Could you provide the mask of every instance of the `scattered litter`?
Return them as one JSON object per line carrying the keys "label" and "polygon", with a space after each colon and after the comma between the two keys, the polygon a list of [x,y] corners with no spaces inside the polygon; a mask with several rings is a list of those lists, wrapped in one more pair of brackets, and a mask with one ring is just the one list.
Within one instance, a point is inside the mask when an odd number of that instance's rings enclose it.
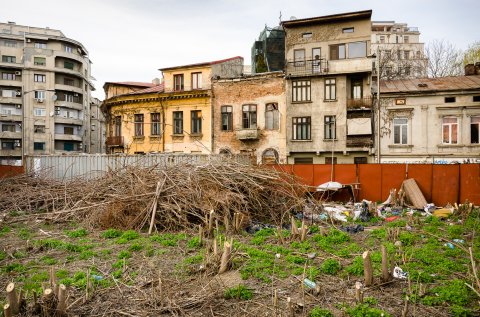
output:
{"label": "scattered litter", "polygon": [[314,259],[316,257],[316,253],[311,253],[307,254],[308,259]]}
{"label": "scattered litter", "polygon": [[414,179],[408,179],[404,181],[403,182],[401,187],[405,193],[407,200],[411,203],[413,207],[417,209],[421,209],[428,204],[422,192]]}
{"label": "scattered litter", "polygon": [[342,231],[350,233],[357,233],[363,231],[364,231],[364,227],[361,225],[357,225],[353,226],[341,226],[339,229]]}
{"label": "scattered litter", "polygon": [[323,208],[329,215],[330,217],[343,222],[347,222],[347,216],[349,213],[347,209],[343,207],[338,206],[334,207],[327,206]]}
{"label": "scattered litter", "polygon": [[464,240],[462,239],[453,239],[453,243],[454,242],[462,244],[464,243]]}
{"label": "scattered litter", "polygon": [[96,281],[98,281],[103,280],[103,276],[92,274],[91,277]]}
{"label": "scattered litter", "polygon": [[337,182],[330,181],[322,184],[321,184],[317,187],[317,191],[321,191],[320,192],[329,190],[334,191],[336,191],[344,187],[343,186],[341,183]]}
{"label": "scattered litter", "polygon": [[400,267],[396,266],[393,271],[393,275],[395,278],[402,279],[407,279],[408,275],[408,272],[404,272]]}
{"label": "scattered litter", "polygon": [[426,205],[425,205],[424,210],[428,215],[432,215],[431,214],[436,208],[435,204],[431,203]]}
{"label": "scattered litter", "polygon": [[392,222],[400,218],[398,215],[396,216],[392,216],[384,219],[388,222]]}
{"label": "scattered litter", "polygon": [[305,278],[304,281],[305,286],[306,286],[311,289],[315,289],[316,287],[316,283],[312,281],[307,278]]}
{"label": "scattered litter", "polygon": [[449,243],[446,243],[443,245],[451,249],[454,249],[455,247],[452,243],[448,242]]}
{"label": "scattered litter", "polygon": [[453,208],[440,208],[442,209],[437,209],[433,211],[433,216],[437,217],[438,218],[448,218],[453,212]]}
{"label": "scattered litter", "polygon": [[276,226],[268,224],[266,224],[256,221],[252,221],[244,230],[250,234],[254,234],[259,231],[266,228],[277,228]]}
{"label": "scattered litter", "polygon": [[402,246],[402,242],[398,240],[396,241],[395,241],[394,245],[397,247],[401,247]]}

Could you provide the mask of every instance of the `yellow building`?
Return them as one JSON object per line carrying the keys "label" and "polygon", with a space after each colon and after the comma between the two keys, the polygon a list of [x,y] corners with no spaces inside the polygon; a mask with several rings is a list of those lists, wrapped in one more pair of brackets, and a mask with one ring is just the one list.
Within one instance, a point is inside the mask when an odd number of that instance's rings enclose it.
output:
{"label": "yellow building", "polygon": [[[107,146],[110,153],[143,154],[153,152],[208,154],[212,152],[212,103],[211,78],[230,78],[240,76],[243,70],[243,57],[234,57],[228,59],[210,62],[171,67],[161,69],[163,76],[162,82],[145,89],[138,89],[139,83],[118,90],[117,83],[109,83],[104,86],[107,98],[102,105],[107,115]],[[121,91],[121,95],[114,95],[117,91]],[[129,88],[131,92],[125,93]]]}

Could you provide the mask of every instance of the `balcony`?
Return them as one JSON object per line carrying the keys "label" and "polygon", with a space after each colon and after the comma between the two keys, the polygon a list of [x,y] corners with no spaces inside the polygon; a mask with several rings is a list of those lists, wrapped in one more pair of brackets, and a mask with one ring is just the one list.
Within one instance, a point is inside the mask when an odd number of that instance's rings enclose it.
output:
{"label": "balcony", "polygon": [[83,104],[81,103],[64,101],[60,100],[56,100],[58,101],[55,101],[55,106],[63,107],[78,110],[84,110],[83,108]]}
{"label": "balcony", "polygon": [[365,96],[367,97],[359,98],[351,98],[347,99],[347,110],[370,110],[372,106],[372,102],[373,100],[372,96]]}
{"label": "balcony", "polygon": [[54,135],[55,140],[73,141],[82,141],[82,136],[78,135],[70,134],[63,134],[55,133],[55,137]]}
{"label": "balcony", "polygon": [[55,85],[55,89],[57,90],[61,90],[69,92],[73,92],[81,94],[83,94],[83,90],[82,90],[81,86],[77,85],[67,85],[63,83],[59,82],[56,82]]}
{"label": "balcony", "polygon": [[22,115],[13,114],[9,112],[0,112],[0,119],[1,121],[16,122],[22,122]]}
{"label": "balcony", "polygon": [[357,135],[359,136],[347,136],[346,143],[346,147],[349,148],[355,147],[358,148],[369,148],[373,146],[373,141],[371,135],[366,135],[368,136],[362,135],[363,136]]}
{"label": "balcony", "polygon": [[4,132],[0,132],[0,137],[3,139],[21,139],[22,137],[22,133],[21,131],[17,132],[3,131]]}
{"label": "balcony", "polygon": [[107,137],[106,141],[106,145],[112,147],[123,147],[124,145],[124,137],[122,136],[110,136],[112,137]]}
{"label": "balcony", "polygon": [[236,135],[238,140],[246,141],[251,140],[257,140],[259,137],[259,133],[257,128],[252,128],[250,129],[242,129],[236,130]]}
{"label": "balcony", "polygon": [[359,73],[372,72],[373,65],[372,63],[372,59],[367,57],[358,58],[335,60],[330,60],[328,63],[328,73],[331,74],[354,73]]}
{"label": "balcony", "polygon": [[0,156],[12,156],[21,157],[22,155],[22,151],[21,147],[18,147],[14,149],[0,149]]}
{"label": "balcony", "polygon": [[288,61],[286,65],[286,76],[310,76],[323,75],[328,74],[328,61],[324,59],[316,60],[289,61]]}
{"label": "balcony", "polygon": [[84,122],[82,119],[76,118],[68,118],[59,116],[55,116],[55,123],[69,124],[78,125],[80,126],[84,124]]}

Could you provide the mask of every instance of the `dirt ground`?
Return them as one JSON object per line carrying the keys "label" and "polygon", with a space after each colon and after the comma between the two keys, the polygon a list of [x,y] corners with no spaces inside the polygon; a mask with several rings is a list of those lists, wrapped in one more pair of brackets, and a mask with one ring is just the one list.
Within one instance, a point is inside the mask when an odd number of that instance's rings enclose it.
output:
{"label": "dirt ground", "polygon": [[[0,284],[3,289],[11,282],[25,291],[28,304],[26,316],[34,315],[33,293],[41,294],[49,284],[49,270],[54,269],[58,283],[66,284],[68,290],[67,311],[69,316],[328,316],[402,316],[402,310],[408,306],[405,316],[480,316],[480,297],[467,284],[479,292],[467,247],[472,247],[474,262],[480,263],[479,213],[476,209],[468,219],[451,218],[446,220],[416,214],[413,221],[401,216],[397,221],[389,222],[375,218],[368,223],[330,224],[326,223],[310,224],[306,239],[292,238],[290,231],[266,227],[251,235],[245,231],[235,234],[225,233],[221,227],[215,232],[218,254],[214,255],[213,238],[199,239],[197,231],[155,233],[149,236],[145,232],[90,229],[78,223],[49,224],[43,221],[15,221],[20,216],[12,212],[0,228]],[[383,244],[396,265],[410,274],[408,279],[393,279],[387,282],[381,282],[381,258],[380,249]],[[362,253],[370,249],[374,272],[374,285],[364,289],[363,304],[355,300],[355,282],[364,283]],[[233,249],[229,272],[218,275],[222,244],[233,238]],[[361,224],[365,231],[350,233],[339,230],[340,226],[355,226]],[[303,283],[304,277],[314,281],[318,287],[315,292]],[[2,295],[0,305],[7,301]]]}

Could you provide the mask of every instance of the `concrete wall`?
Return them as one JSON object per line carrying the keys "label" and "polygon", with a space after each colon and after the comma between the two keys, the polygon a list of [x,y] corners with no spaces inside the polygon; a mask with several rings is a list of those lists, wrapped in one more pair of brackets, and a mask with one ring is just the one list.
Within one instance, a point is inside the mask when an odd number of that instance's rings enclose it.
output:
{"label": "concrete wall", "polygon": [[[214,142],[213,151],[216,155],[222,150],[228,150],[233,154],[248,153],[256,157],[257,162],[261,162],[263,153],[268,149],[274,149],[279,155],[280,162],[286,162],[286,124],[285,81],[283,77],[283,73],[274,73],[270,74],[260,74],[243,78],[239,78],[228,80],[214,80],[212,89],[214,97],[212,101],[214,116],[213,131],[214,129]],[[253,104],[257,105],[257,126],[259,137],[254,140],[239,140],[237,136],[238,131],[242,130],[242,104]],[[279,130],[265,130],[265,109],[267,103],[274,103],[278,104],[279,116]],[[225,105],[232,106],[233,131],[222,131],[221,126],[221,106]]]}

